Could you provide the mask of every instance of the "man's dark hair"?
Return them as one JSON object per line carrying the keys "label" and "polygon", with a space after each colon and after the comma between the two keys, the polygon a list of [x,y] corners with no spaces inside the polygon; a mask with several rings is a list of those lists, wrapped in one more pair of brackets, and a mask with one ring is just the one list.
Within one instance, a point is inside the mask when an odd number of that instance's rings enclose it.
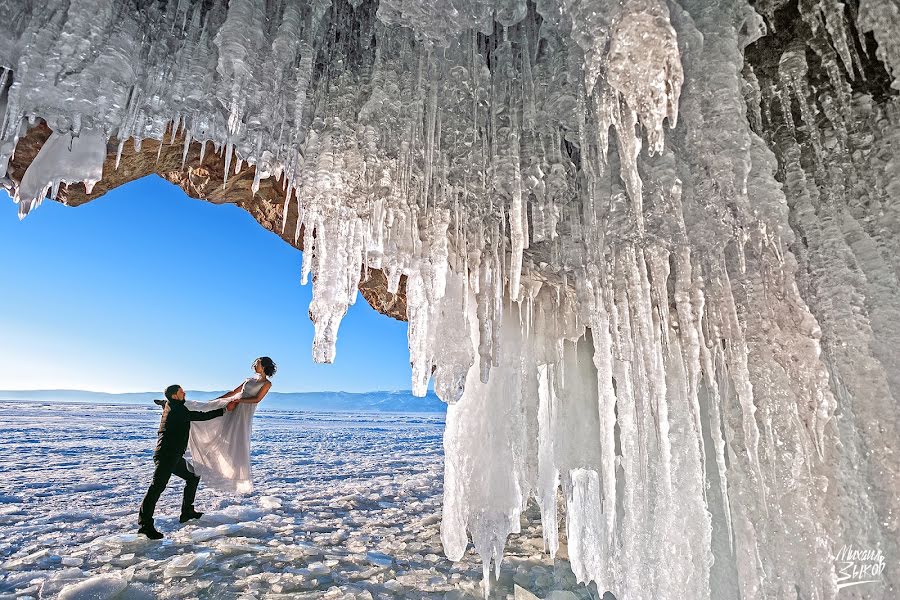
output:
{"label": "man's dark hair", "polygon": [[167,400],[173,400],[173,397],[181,387],[180,385],[175,384],[168,386],[165,390],[164,394]]}

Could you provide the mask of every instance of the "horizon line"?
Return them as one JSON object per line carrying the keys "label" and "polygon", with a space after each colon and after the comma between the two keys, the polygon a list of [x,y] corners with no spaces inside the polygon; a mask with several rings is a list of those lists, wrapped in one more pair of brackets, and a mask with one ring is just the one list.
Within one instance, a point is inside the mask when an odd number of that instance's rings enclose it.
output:
{"label": "horizon line", "polygon": [[[154,391],[150,390],[114,392],[72,388],[36,388],[34,389],[0,389],[0,394],[6,393],[27,392],[79,392],[97,394],[113,395],[136,394],[153,394],[158,393],[162,395],[163,391]],[[386,390],[377,390],[372,390],[356,392],[337,390],[284,391],[278,390],[272,390],[268,393],[293,394],[339,393],[350,394],[394,393],[407,393],[412,395],[412,389]],[[185,392],[202,393],[214,393],[225,392],[229,390],[211,390],[185,389]],[[434,390],[429,389],[426,395],[435,394]]]}

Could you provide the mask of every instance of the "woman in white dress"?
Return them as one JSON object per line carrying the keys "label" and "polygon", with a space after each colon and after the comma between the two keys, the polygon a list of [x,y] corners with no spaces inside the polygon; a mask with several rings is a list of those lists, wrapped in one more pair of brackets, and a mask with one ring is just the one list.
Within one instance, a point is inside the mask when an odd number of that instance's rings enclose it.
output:
{"label": "woman in white dress", "polygon": [[276,366],[270,357],[259,357],[252,365],[255,374],[233,390],[210,402],[185,402],[190,410],[206,411],[233,404],[234,410],[227,411],[224,417],[208,421],[192,423],[189,441],[190,459],[189,464],[194,473],[201,477],[204,484],[220,490],[245,494],[252,491],[250,460],[250,442],[253,416],[259,402],[265,397],[271,386],[270,378],[276,371]]}

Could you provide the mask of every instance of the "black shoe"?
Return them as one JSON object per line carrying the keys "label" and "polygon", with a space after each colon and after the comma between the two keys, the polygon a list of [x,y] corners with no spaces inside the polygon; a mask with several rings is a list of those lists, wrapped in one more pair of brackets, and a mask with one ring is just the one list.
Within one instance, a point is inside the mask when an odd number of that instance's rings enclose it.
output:
{"label": "black shoe", "polygon": [[190,512],[186,512],[182,513],[179,519],[180,523],[185,523],[190,520],[202,518],[203,513],[192,509]]}
{"label": "black shoe", "polygon": [[163,534],[156,530],[154,525],[150,525],[148,526],[141,526],[138,531],[138,534],[142,534],[152,540],[156,540],[164,538]]}

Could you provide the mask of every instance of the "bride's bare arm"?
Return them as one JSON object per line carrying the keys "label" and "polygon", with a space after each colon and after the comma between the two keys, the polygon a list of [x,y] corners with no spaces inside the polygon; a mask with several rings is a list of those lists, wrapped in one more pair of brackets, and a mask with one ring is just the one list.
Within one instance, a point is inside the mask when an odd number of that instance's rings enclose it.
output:
{"label": "bride's bare arm", "polygon": [[240,390],[243,385],[243,383],[241,384],[231,391],[224,394],[215,399],[219,399],[227,397],[235,394]]}
{"label": "bride's bare arm", "polygon": [[265,396],[269,390],[271,386],[271,382],[265,382],[256,396],[245,398],[240,399],[238,402],[242,403],[255,404],[260,402]]}

